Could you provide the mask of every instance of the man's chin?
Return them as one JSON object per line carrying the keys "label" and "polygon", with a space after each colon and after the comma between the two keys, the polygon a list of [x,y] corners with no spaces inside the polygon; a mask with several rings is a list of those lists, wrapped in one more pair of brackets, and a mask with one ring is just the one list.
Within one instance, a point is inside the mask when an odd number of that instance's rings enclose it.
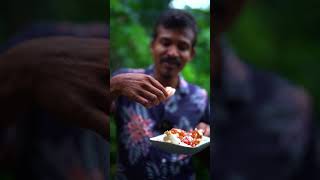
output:
{"label": "man's chin", "polygon": [[176,71],[177,70],[167,68],[163,68],[160,72],[161,77],[164,79],[169,80],[176,77],[177,76]]}
{"label": "man's chin", "polygon": [[168,73],[164,73],[160,75],[162,76],[161,77],[164,79],[169,80],[173,78],[174,76],[172,74]]}

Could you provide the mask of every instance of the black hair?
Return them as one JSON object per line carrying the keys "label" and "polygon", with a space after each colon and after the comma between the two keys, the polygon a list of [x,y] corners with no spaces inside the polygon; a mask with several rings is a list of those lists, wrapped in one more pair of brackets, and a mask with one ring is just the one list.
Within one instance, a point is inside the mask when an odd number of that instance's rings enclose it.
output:
{"label": "black hair", "polygon": [[182,10],[176,9],[170,9],[168,10],[167,10],[163,13],[161,15],[156,22],[155,26],[154,27],[152,36],[153,40],[157,37],[158,29],[159,26],[162,26],[167,29],[174,29],[189,28],[193,31],[194,35],[194,37],[192,41],[192,46],[195,46],[197,39],[198,29],[197,24],[193,16],[187,12]]}

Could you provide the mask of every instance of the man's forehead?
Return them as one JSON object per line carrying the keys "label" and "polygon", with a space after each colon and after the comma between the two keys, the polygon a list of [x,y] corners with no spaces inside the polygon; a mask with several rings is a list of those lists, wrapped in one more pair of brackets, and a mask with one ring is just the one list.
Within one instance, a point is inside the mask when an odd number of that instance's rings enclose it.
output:
{"label": "man's forehead", "polygon": [[177,28],[171,29],[160,26],[157,29],[157,34],[158,38],[176,38],[180,40],[185,41],[189,43],[191,43],[194,37],[194,33],[191,28]]}

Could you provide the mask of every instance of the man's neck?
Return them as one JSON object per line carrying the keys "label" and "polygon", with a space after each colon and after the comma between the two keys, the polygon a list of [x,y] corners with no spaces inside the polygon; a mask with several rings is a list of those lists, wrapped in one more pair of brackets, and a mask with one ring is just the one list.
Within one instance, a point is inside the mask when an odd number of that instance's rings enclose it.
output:
{"label": "man's neck", "polygon": [[157,80],[165,87],[169,86],[174,88],[178,88],[179,82],[179,78],[178,76],[174,78],[168,79],[161,77],[159,74],[155,73],[154,76],[156,80]]}

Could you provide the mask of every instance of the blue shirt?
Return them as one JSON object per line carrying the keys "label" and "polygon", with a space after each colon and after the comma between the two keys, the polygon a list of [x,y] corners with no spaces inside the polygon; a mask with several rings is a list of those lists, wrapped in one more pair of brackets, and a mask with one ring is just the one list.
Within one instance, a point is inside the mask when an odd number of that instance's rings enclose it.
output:
{"label": "blue shirt", "polygon": [[[117,126],[118,148],[118,165],[117,178],[122,179],[181,179],[185,180],[190,179],[194,179],[194,172],[191,163],[191,156],[180,154],[174,154],[168,153],[151,146],[149,138],[163,133],[164,131],[174,127],[186,130],[193,129],[200,121],[204,121],[208,123],[208,119],[204,118],[208,108],[208,103],[207,92],[203,89],[197,86],[190,84],[184,80],[180,74],[179,79],[179,86],[174,95],[165,102],[148,109],[138,103],[132,101],[125,97],[119,97],[116,103],[116,114],[115,112]],[[153,75],[153,65],[147,69],[121,69],[115,74],[132,72],[139,73],[144,73],[149,75]]]}

